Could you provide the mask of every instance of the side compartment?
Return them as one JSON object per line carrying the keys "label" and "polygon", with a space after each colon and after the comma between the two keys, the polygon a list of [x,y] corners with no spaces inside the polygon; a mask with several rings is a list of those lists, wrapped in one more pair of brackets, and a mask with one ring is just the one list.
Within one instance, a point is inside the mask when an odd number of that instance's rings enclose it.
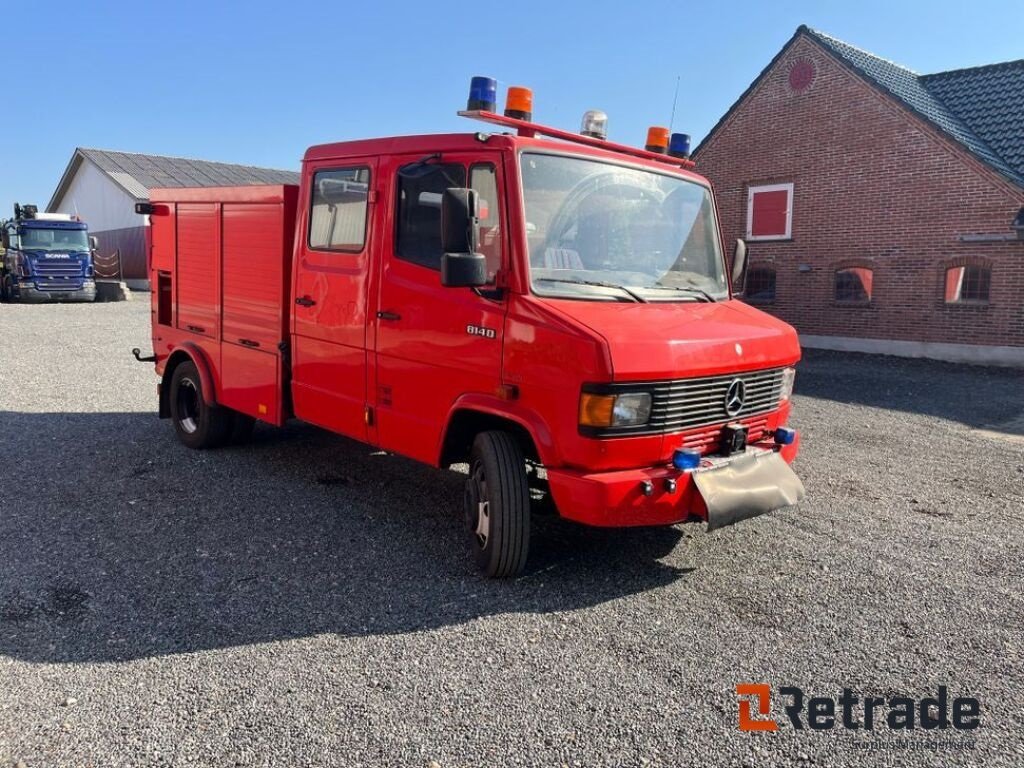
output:
{"label": "side compartment", "polygon": [[295,195],[286,195],[274,202],[225,202],[222,207],[222,245],[221,274],[222,296],[222,386],[221,401],[230,408],[281,426],[289,414],[284,396],[290,296],[290,253],[294,221]]}
{"label": "side compartment", "polygon": [[291,258],[298,187],[282,186],[152,189],[152,251],[151,258],[153,337],[160,372],[167,357],[186,341],[197,343],[210,360],[218,404],[280,426],[290,415],[288,390]]}

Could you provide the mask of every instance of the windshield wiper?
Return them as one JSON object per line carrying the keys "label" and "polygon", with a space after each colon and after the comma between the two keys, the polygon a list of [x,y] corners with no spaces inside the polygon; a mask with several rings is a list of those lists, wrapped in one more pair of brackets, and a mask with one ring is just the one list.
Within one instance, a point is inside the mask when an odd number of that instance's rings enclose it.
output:
{"label": "windshield wiper", "polygon": [[653,289],[674,290],[694,294],[701,297],[701,301],[711,303],[716,301],[712,295],[702,289],[695,286],[671,286],[660,284],[656,284],[649,287]]}
{"label": "windshield wiper", "polygon": [[628,288],[617,284],[599,281],[581,280],[561,278],[535,277],[535,280],[546,282],[581,285],[608,288],[621,290],[638,303],[647,303],[646,299]]}

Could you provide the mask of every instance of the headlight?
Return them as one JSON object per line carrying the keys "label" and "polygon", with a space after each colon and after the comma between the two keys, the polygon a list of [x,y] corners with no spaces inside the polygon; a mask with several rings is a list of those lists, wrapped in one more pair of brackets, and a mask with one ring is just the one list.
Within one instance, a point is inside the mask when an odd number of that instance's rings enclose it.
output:
{"label": "headlight", "polygon": [[584,392],[580,397],[579,422],[581,426],[605,428],[612,427],[636,426],[647,423],[651,410],[651,394],[644,392],[629,392],[617,394],[601,394]]}
{"label": "headlight", "polygon": [[785,401],[789,400],[792,394],[794,385],[796,369],[792,367],[784,369],[782,373],[781,392],[780,400]]}

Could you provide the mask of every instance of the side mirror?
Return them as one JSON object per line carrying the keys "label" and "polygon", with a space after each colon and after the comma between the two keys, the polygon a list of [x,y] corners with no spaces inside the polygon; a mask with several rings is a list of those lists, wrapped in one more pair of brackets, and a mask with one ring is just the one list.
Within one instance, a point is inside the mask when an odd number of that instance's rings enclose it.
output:
{"label": "side mirror", "polygon": [[747,260],[747,247],[744,239],[737,239],[735,243],[731,273],[733,290],[736,295],[743,295],[745,291],[746,272]]}
{"label": "side mirror", "polygon": [[441,242],[443,254],[441,261],[441,284],[450,287],[479,287],[487,284],[487,268],[485,256],[477,252],[479,236],[479,199],[476,191],[468,188],[447,188],[441,197]]}
{"label": "side mirror", "polygon": [[90,249],[94,251],[98,250],[98,239],[94,236],[89,236],[88,241],[89,241]]}

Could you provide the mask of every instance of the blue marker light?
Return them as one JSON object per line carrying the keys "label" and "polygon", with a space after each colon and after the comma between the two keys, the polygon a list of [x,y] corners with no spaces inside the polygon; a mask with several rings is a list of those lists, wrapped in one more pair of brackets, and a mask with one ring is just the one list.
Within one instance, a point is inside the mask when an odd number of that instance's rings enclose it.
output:
{"label": "blue marker light", "polygon": [[683,158],[688,158],[690,153],[690,144],[691,140],[690,135],[681,133],[672,133],[669,145],[669,154],[674,157]]}
{"label": "blue marker light", "polygon": [[497,104],[497,81],[491,78],[479,76],[474,76],[471,80],[470,91],[467,106],[467,111],[482,111],[495,112]]}
{"label": "blue marker light", "polygon": [[781,445],[790,445],[795,441],[797,433],[795,429],[780,427],[775,430],[774,437],[776,444]]}
{"label": "blue marker light", "polygon": [[690,470],[699,467],[701,460],[701,453],[699,449],[685,448],[681,448],[674,451],[672,459],[673,466],[677,469],[682,470]]}

